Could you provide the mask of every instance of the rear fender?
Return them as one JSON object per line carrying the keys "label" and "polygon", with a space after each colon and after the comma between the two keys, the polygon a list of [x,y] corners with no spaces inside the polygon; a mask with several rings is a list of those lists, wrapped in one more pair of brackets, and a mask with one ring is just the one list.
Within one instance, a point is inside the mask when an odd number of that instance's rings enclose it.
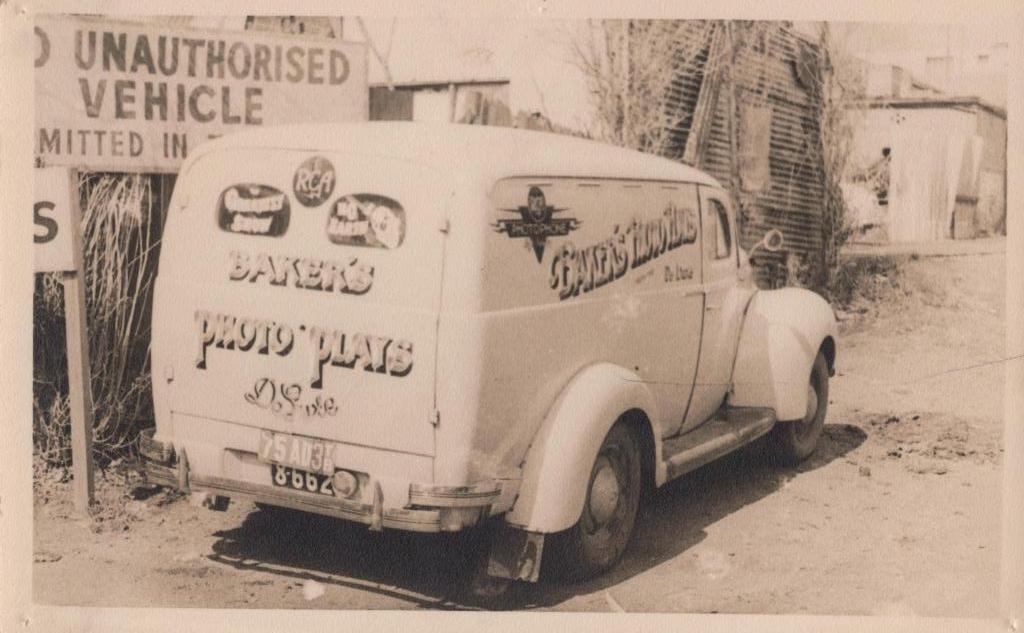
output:
{"label": "rear fender", "polygon": [[778,420],[794,420],[804,417],[807,404],[807,386],[814,359],[824,343],[830,374],[834,369],[837,326],[831,307],[822,297],[806,289],[785,288],[780,290],[760,291],[752,298],[745,315],[733,373],[733,387],[729,401],[730,405],[740,407],[766,407],[774,409]]}
{"label": "rear fender", "polygon": [[[586,496],[591,470],[601,444],[613,424],[625,413],[632,410],[643,411],[649,426],[651,420],[658,420],[653,398],[648,388],[634,372],[610,363],[600,363],[583,368],[569,383],[555,402],[527,452],[519,495],[513,507],[506,516],[506,523],[532,532],[549,533],[561,531],[572,527],[580,517]],[[660,455],[661,441],[658,428],[649,428],[655,456]]]}

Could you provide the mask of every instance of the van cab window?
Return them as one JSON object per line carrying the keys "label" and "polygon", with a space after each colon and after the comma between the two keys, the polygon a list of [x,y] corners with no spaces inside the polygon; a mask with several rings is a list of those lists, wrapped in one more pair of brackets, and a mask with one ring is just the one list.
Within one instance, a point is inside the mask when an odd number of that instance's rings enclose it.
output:
{"label": "van cab window", "polygon": [[709,259],[723,259],[729,257],[731,253],[731,234],[726,210],[724,206],[719,200],[711,199],[707,222],[707,239]]}

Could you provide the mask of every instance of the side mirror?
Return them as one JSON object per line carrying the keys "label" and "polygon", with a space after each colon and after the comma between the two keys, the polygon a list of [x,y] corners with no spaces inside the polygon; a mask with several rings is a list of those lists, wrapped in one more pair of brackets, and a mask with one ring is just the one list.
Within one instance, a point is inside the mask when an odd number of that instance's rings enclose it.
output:
{"label": "side mirror", "polygon": [[751,248],[747,257],[751,257],[758,248],[763,248],[770,252],[777,252],[782,249],[784,242],[784,237],[782,232],[777,229],[771,229],[765,233],[762,239]]}

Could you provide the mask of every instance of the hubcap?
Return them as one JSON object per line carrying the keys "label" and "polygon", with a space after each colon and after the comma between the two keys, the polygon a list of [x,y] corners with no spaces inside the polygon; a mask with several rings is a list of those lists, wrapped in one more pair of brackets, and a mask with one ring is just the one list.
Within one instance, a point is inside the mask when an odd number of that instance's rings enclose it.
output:
{"label": "hubcap", "polygon": [[621,494],[618,479],[613,467],[606,461],[595,475],[591,486],[589,506],[591,516],[597,524],[605,524],[614,514]]}

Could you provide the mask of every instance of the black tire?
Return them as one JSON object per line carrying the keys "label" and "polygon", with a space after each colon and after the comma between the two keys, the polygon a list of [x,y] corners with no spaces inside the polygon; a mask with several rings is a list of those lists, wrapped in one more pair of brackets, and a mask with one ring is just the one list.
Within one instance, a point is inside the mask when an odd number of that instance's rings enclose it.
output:
{"label": "black tire", "polygon": [[808,387],[808,405],[806,414],[802,419],[778,422],[771,434],[772,445],[778,458],[784,463],[794,465],[808,458],[815,450],[822,433],[828,402],[828,384],[829,376],[827,362],[823,353],[819,351],[811,369]]}
{"label": "black tire", "polygon": [[591,470],[584,507],[579,519],[573,527],[550,538],[551,562],[558,567],[549,570],[564,579],[581,580],[595,576],[613,567],[621,557],[632,535],[638,511],[641,491],[641,458],[638,441],[634,432],[621,422],[614,425],[603,441]]}

